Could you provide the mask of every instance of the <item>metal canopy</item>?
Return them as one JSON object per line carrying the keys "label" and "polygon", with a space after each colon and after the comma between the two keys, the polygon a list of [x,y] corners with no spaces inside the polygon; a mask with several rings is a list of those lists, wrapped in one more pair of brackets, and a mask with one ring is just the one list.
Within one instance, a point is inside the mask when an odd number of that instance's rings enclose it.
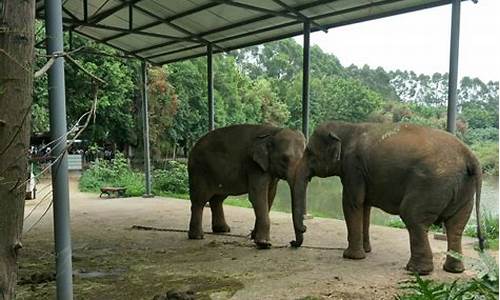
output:
{"label": "metal canopy", "polygon": [[[303,22],[310,22],[312,32],[374,19],[432,7],[451,3],[451,0],[275,0],[234,1],[229,0],[72,0],[64,0],[63,5],[63,20],[65,29],[79,33],[92,39],[106,44],[138,58],[146,60],[153,64],[160,65],[172,62],[207,55],[207,45],[212,45],[213,53],[227,51],[303,34]],[[37,18],[44,18],[44,4],[42,0],[37,0]]]}

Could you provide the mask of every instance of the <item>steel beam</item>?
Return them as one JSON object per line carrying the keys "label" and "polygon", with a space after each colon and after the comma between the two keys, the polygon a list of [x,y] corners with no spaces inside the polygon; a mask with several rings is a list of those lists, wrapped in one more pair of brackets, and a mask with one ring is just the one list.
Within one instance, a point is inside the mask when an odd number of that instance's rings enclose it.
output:
{"label": "steel beam", "polygon": [[142,94],[143,98],[142,105],[143,137],[144,147],[144,161],[145,183],[145,194],[142,196],[145,198],[150,198],[155,196],[152,193],[151,169],[150,156],[149,124],[148,100],[147,87],[147,65],[144,60],[142,63]]}
{"label": "steel beam", "polygon": [[459,44],[460,18],[460,12],[461,0],[452,0],[451,30],[450,49],[449,79],[448,92],[448,101],[447,124],[447,129],[450,133],[455,134],[456,128],[457,100],[458,74],[458,66]]}
{"label": "steel beam", "polygon": [[[231,24],[225,25],[220,27],[196,34],[197,37],[201,37],[233,29],[250,24],[256,22],[267,20],[271,18],[275,17],[275,14],[265,14],[255,18],[244,20]],[[321,5],[336,1],[337,0],[318,0],[318,1],[294,7],[292,8],[299,11],[309,9]],[[135,53],[138,53],[166,46],[177,43],[177,41],[170,41],[162,43],[134,50]],[[287,12],[287,10],[283,10],[279,12]],[[293,21],[296,22],[301,23],[301,21]]]}
{"label": "steel beam", "polygon": [[310,22],[304,22],[303,47],[303,76],[302,99],[302,131],[307,140],[308,139],[309,133],[309,84],[310,62],[310,33],[311,31]]}
{"label": "steel beam", "polygon": [[[197,13],[206,9],[209,9],[215,6],[220,5],[222,5],[219,3],[208,3],[200,6],[169,17],[150,23],[140,26],[135,29],[140,30],[148,29],[157,25],[164,23],[168,23],[180,18],[193,14]],[[119,38],[124,36],[128,33],[119,33],[121,34],[114,35],[107,38],[103,39],[103,41],[107,42],[111,40]]]}
{"label": "steel beam", "polygon": [[[65,91],[64,58],[59,56],[48,72],[48,85],[50,120],[51,139],[58,142],[54,143],[52,152],[52,156],[55,160],[52,166],[53,207],[55,247],[56,269],[56,290],[57,300],[73,299],[72,273],[72,256],[70,218],[67,151],[66,147],[67,139],[66,107],[65,102]],[[56,53],[62,53],[63,49],[63,38],[62,7],[61,0],[45,0],[45,15],[47,46],[47,54],[52,55]]]}
{"label": "steel beam", "polygon": [[207,87],[208,91],[207,96],[208,94],[208,130],[211,131],[215,128],[214,107],[214,99],[213,90],[214,86],[213,69],[213,51],[212,44],[208,44],[207,47]]}
{"label": "steel beam", "polygon": [[[440,0],[436,2],[427,3],[409,8],[400,9],[395,11],[375,14],[368,16],[345,21],[340,21],[324,26],[324,28],[329,29],[377,19],[411,12],[448,4],[450,0]],[[224,51],[230,51],[256,45],[292,37],[303,34],[303,30],[292,32],[281,35],[241,44],[234,46],[224,47]],[[155,63],[157,65],[161,65],[199,57],[207,55],[204,53],[205,52],[166,60]],[[303,22],[295,21],[284,23],[285,24],[276,25],[266,29],[271,30],[300,24]],[[332,14],[329,13],[321,15],[310,18],[312,20],[319,20]],[[255,32],[262,32],[262,28],[258,30],[246,33],[244,35],[252,35],[257,33]],[[310,32],[314,32],[320,30],[320,28],[312,27]],[[191,50],[202,46],[187,47],[187,50]],[[396,1],[407,1],[405,0],[391,0],[391,2]],[[214,53],[219,53],[222,51],[214,50]],[[213,41],[217,43],[221,41],[221,39]],[[156,57],[163,56],[159,54],[154,56]],[[225,40],[229,40],[231,38],[222,38]],[[208,33],[201,33],[201,35],[210,34]],[[177,42],[171,42],[168,44],[174,44]],[[340,11],[343,13],[347,13],[347,11]],[[377,7],[374,5],[369,8]],[[237,35],[238,37],[242,37],[242,35]],[[150,57],[146,57],[146,59],[150,59]],[[350,8],[349,11],[353,11]]]}

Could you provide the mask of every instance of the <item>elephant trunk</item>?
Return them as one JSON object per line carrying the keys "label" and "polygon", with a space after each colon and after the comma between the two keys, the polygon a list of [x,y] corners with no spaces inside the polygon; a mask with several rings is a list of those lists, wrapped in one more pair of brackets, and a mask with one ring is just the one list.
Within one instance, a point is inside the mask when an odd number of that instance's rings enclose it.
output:
{"label": "elephant trunk", "polygon": [[292,198],[292,212],[293,222],[295,233],[296,239],[290,242],[292,247],[300,247],[303,242],[303,235],[306,231],[306,227],[303,223],[305,211],[306,192],[308,183],[309,182],[308,177],[309,176],[308,172],[307,163],[303,158],[300,162],[297,168],[293,182],[294,183],[290,185]]}

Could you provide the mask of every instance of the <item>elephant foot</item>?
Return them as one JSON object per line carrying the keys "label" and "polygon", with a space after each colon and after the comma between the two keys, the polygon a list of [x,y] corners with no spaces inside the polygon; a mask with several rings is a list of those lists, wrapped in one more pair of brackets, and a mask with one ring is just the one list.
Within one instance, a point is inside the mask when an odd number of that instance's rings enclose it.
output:
{"label": "elephant foot", "polygon": [[215,233],[226,233],[230,232],[230,227],[226,224],[222,224],[218,225],[212,225],[212,231]]}
{"label": "elephant foot", "polygon": [[251,233],[250,236],[251,240],[255,240],[256,236],[256,232],[254,228],[252,231],[251,229]]}
{"label": "elephant foot", "polygon": [[363,245],[364,252],[367,253],[371,252],[372,250],[370,242],[364,242]]}
{"label": "elephant foot", "polygon": [[265,240],[256,240],[255,242],[258,250],[259,249],[270,249],[272,245],[270,242],[271,241]]}
{"label": "elephant foot", "polygon": [[343,253],[343,257],[349,259],[363,259],[366,257],[365,252],[365,251],[361,249],[357,249],[355,250],[351,248],[346,248]]}
{"label": "elephant foot", "polygon": [[430,274],[433,270],[433,264],[431,259],[430,262],[421,261],[419,262],[411,258],[406,267],[406,270],[410,272],[419,274],[420,275],[426,275]]}
{"label": "elephant foot", "polygon": [[189,239],[195,240],[199,240],[204,239],[204,237],[203,233],[197,232],[193,232],[189,231],[188,236]]}
{"label": "elephant foot", "polygon": [[451,273],[462,273],[465,269],[462,261],[459,260],[455,258],[448,256],[447,256],[444,264],[443,267],[444,270]]}

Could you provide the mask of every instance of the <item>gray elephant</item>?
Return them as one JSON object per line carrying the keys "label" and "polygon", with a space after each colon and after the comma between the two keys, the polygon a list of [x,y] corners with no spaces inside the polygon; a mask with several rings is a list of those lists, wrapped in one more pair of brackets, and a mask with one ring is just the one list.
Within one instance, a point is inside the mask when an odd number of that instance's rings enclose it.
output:
{"label": "gray elephant", "polygon": [[[292,198],[293,215],[296,239],[291,245],[297,247],[302,244],[304,231],[303,216],[308,181],[314,176],[322,177],[339,176],[343,185],[342,204],[348,232],[348,248],[344,251],[343,256],[350,259],[365,259],[365,252],[370,252],[369,229],[370,209],[373,205],[391,214],[400,215],[409,232],[410,239],[411,257],[406,267],[410,271],[428,275],[433,269],[432,254],[427,235],[429,225],[445,222],[449,250],[461,253],[461,239],[464,228],[468,221],[474,204],[474,193],[476,197],[476,212],[478,221],[482,178],[482,172],[479,162],[469,149],[454,136],[444,131],[407,124],[388,124],[332,122],[320,125],[311,136],[302,159],[298,167]],[[443,268],[449,272],[462,272],[464,268],[462,262],[448,255]],[[479,225],[478,234],[481,248],[483,245]]]}
{"label": "gray elephant", "polygon": [[203,209],[205,205],[209,200],[212,214],[212,232],[229,232],[230,228],[225,221],[222,203],[230,195],[240,195],[248,193],[251,202],[256,216],[255,225],[252,236],[258,248],[267,248],[271,247],[270,238],[270,226],[269,213],[275,196],[278,180],[282,179],[287,181],[291,187],[295,173],[295,169],[302,157],[305,146],[305,139],[302,133],[293,130],[263,125],[235,125],[211,131],[198,141],[190,152],[188,162],[189,185],[191,204],[191,217],[188,237],[192,239],[203,239],[202,221]]}

